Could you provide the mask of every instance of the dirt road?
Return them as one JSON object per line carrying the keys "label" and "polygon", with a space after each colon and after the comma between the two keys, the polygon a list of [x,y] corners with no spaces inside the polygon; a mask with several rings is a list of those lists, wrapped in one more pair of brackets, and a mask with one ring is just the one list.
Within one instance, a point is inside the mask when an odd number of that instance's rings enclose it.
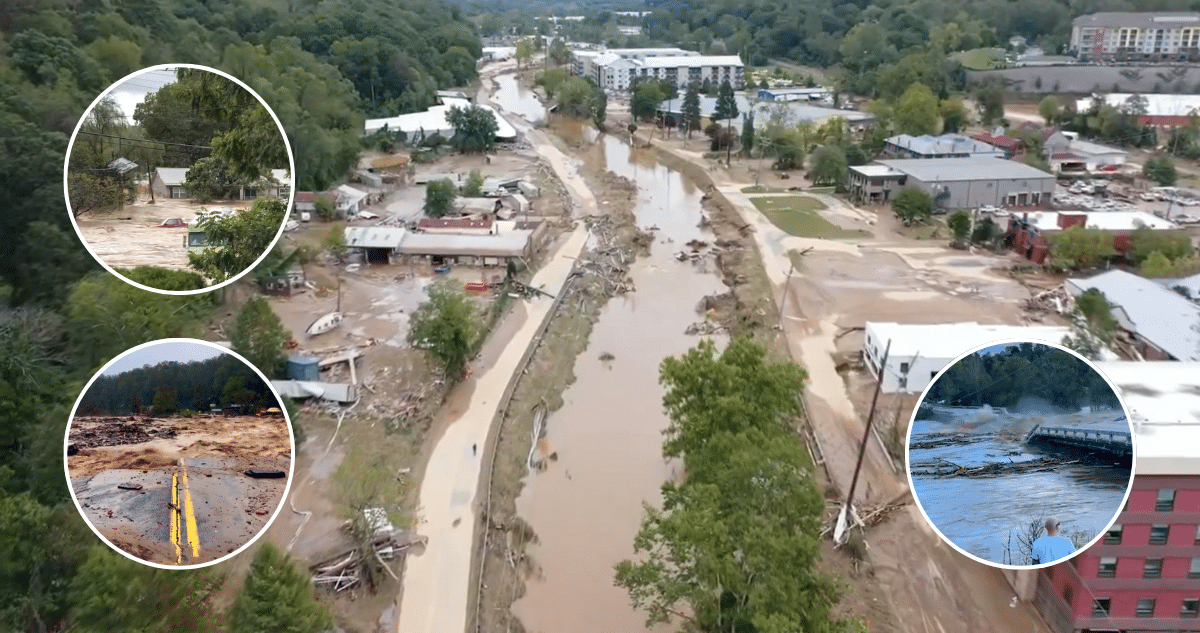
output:
{"label": "dirt road", "polygon": [[[506,349],[491,367],[472,378],[473,397],[470,405],[461,417],[450,426],[434,448],[422,480],[420,503],[425,523],[421,532],[429,538],[425,552],[407,558],[398,626],[399,633],[426,633],[430,631],[461,631],[466,627],[478,506],[476,500],[485,445],[505,392],[522,358],[550,313],[554,301],[540,296],[526,305],[526,317],[520,329],[514,333]],[[555,295],[561,290],[587,241],[588,230],[580,223],[529,284]],[[512,122],[550,163],[576,199],[576,209],[595,210],[595,199],[563,154],[540,133],[512,116]]]}

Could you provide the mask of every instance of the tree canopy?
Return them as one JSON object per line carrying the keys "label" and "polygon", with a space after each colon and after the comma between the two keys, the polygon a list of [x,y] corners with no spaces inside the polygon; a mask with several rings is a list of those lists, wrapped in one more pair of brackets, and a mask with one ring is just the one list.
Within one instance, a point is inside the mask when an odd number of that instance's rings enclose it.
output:
{"label": "tree canopy", "polygon": [[1019,406],[1023,399],[1033,396],[1054,406],[1073,411],[1083,406],[1119,408],[1120,404],[1115,393],[1102,376],[1078,357],[1051,346],[1025,342],[996,353],[979,352],[965,357],[947,369],[930,388],[926,397],[931,401],[957,406],[975,406],[1010,407]]}
{"label": "tree canopy", "polygon": [[211,216],[203,220],[197,218],[196,222],[205,230],[208,246],[200,251],[189,251],[188,256],[191,267],[216,283],[225,281],[247,270],[266,252],[280,231],[286,214],[286,202],[276,198],[258,198],[251,208],[227,216]]}
{"label": "tree canopy", "polygon": [[264,381],[244,363],[231,355],[224,354],[207,360],[186,362],[169,361],[116,374],[100,376],[86,392],[77,410],[77,415],[125,415],[142,411],[156,403],[156,396],[167,390],[172,391],[174,404],[178,409],[205,412],[213,405],[222,406],[233,404],[262,408],[279,407],[278,402]]}

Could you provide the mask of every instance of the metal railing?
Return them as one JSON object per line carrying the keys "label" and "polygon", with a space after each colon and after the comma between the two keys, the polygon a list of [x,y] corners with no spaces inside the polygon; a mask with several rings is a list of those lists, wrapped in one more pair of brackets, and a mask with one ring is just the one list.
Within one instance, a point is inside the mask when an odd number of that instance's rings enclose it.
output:
{"label": "metal railing", "polygon": [[1064,438],[1106,442],[1117,444],[1132,444],[1131,433],[1124,431],[1093,430],[1065,427],[1042,427],[1038,425],[1031,431],[1029,437],[1035,437]]}

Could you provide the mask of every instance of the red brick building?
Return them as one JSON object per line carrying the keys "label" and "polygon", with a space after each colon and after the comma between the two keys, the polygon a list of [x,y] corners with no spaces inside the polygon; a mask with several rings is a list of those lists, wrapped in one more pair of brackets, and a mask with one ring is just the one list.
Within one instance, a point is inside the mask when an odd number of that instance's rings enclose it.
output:
{"label": "red brick building", "polygon": [[1061,633],[1115,631],[1136,633],[1159,632],[1200,632],[1200,416],[1200,397],[1193,389],[1200,381],[1200,362],[1106,362],[1097,365],[1117,385],[1135,420],[1137,454],[1133,487],[1125,507],[1103,539],[1068,562],[1039,570],[1034,600],[1052,630]]}
{"label": "red brick building", "polygon": [[1128,253],[1131,248],[1131,236],[1136,229],[1144,226],[1158,230],[1178,230],[1178,225],[1145,212],[1100,212],[1096,213],[1051,211],[1047,212],[1031,212],[1011,215],[1005,238],[1005,245],[1036,264],[1045,264],[1050,254],[1050,240],[1054,235],[1074,226],[1104,230],[1112,234],[1114,248],[1118,254]]}

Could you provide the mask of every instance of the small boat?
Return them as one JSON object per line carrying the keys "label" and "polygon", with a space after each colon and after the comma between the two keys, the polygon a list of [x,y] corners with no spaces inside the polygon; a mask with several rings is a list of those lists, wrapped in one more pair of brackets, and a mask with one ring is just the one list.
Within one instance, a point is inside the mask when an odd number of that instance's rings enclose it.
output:
{"label": "small boat", "polygon": [[337,307],[334,311],[322,316],[314,321],[308,328],[306,332],[309,336],[313,336],[325,333],[334,329],[340,325],[343,320],[343,315],[340,311],[340,280],[339,278]]}

